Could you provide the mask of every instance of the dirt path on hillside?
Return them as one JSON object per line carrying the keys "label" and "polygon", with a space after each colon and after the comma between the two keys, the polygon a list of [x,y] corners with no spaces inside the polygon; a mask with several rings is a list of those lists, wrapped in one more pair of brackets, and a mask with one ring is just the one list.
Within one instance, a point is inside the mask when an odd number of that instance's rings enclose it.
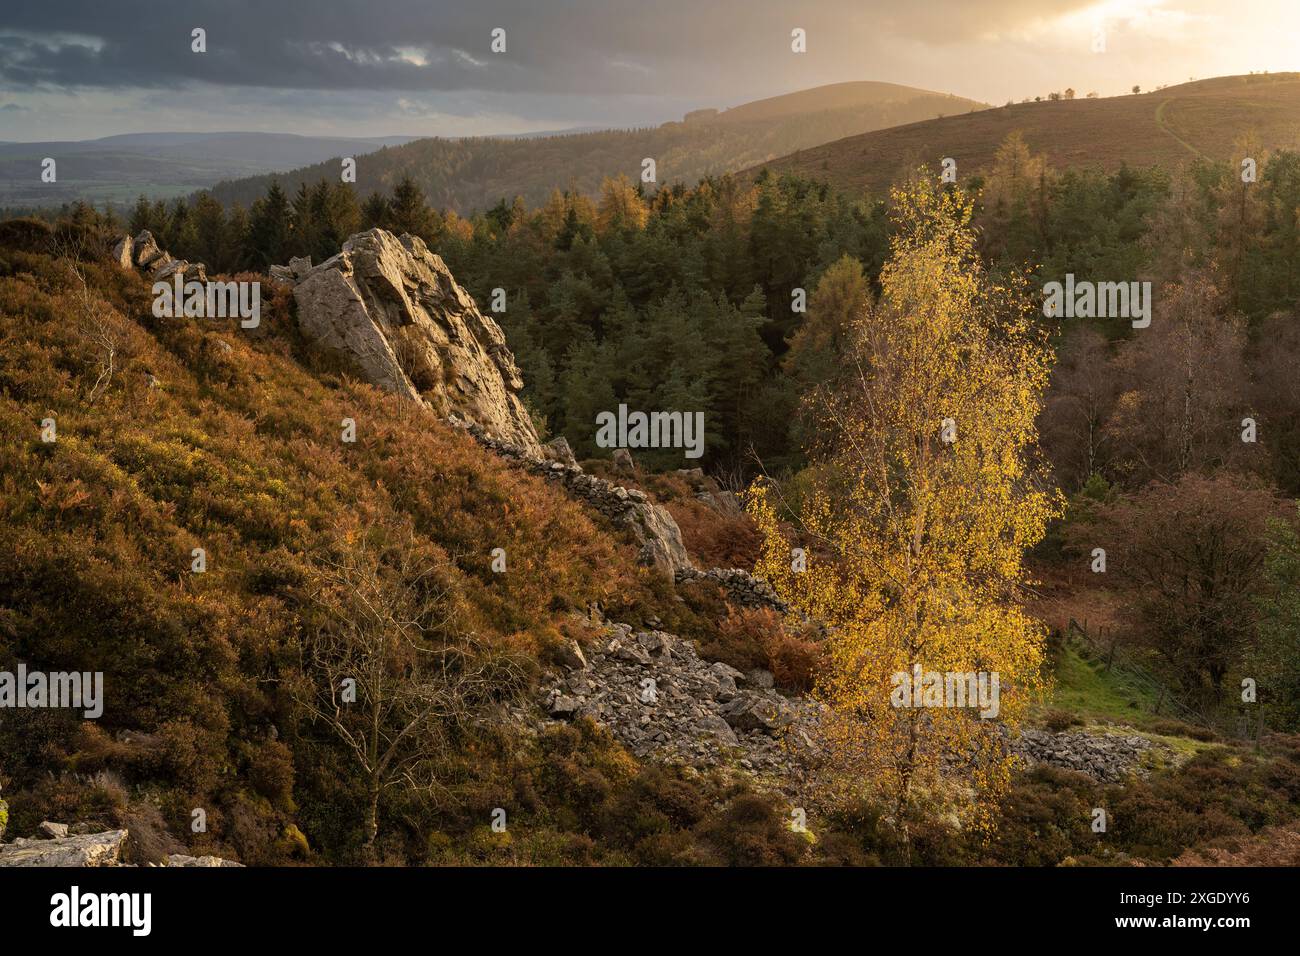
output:
{"label": "dirt path on hillside", "polygon": [[1162,101],[1155,111],[1155,120],[1158,127],[1164,132],[1197,157],[1211,162],[1211,159],[1194,146],[1175,133],[1167,124],[1164,116],[1166,107],[1177,98],[1172,96]]}

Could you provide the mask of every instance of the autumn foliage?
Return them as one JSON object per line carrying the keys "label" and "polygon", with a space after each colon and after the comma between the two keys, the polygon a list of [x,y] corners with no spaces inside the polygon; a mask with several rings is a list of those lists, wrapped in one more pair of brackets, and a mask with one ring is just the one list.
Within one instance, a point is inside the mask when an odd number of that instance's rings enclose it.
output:
{"label": "autumn foliage", "polygon": [[[920,792],[941,786],[939,768],[945,754],[968,758],[972,782],[988,795],[1005,784],[1010,767],[1002,752],[1001,726],[1017,723],[1040,682],[1044,628],[1021,609],[1024,551],[1038,542],[1059,504],[1033,457],[1035,422],[1051,354],[1030,320],[1026,287],[1017,281],[997,282],[984,271],[974,252],[968,198],[918,181],[892,195],[897,231],[878,303],[856,314],[841,388],[813,391],[806,399],[819,417],[817,462],[794,518],[797,540],[780,533],[781,489],[766,482],[753,486],[749,505],[766,543],[757,569],[792,605],[826,623],[831,629],[817,691],[832,709],[827,731],[845,790],[874,790],[905,810]],[[999,720],[981,720],[965,708],[902,708],[891,705],[892,677],[918,664],[927,672],[997,672],[1003,690]],[[804,572],[792,568],[791,546],[816,547]]]}

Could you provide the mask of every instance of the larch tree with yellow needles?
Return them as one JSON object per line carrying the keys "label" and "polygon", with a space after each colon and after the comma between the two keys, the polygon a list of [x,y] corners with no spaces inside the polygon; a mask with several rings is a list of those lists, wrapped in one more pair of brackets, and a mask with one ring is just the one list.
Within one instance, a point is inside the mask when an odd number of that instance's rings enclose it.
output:
{"label": "larch tree with yellow needles", "polygon": [[[1011,774],[1007,735],[1041,684],[1045,628],[1023,611],[1024,553],[1040,540],[1061,502],[1036,454],[1036,420],[1052,357],[1045,335],[1035,321],[1025,278],[996,279],[986,272],[975,250],[970,200],[959,191],[940,189],[924,174],[892,194],[896,232],[879,299],[856,314],[838,375],[805,397],[820,423],[797,505],[785,502],[777,485],[760,480],[748,492],[748,504],[765,541],[757,570],[792,606],[828,624],[827,653],[815,692],[828,706],[823,723],[834,791],[888,801],[904,834],[913,809],[931,800],[967,808],[970,825],[988,827],[992,802]],[[996,704],[980,708],[974,701],[976,680],[996,681]],[[790,559],[794,544],[806,549],[806,561]],[[785,536],[786,521],[792,522],[797,540]]]}

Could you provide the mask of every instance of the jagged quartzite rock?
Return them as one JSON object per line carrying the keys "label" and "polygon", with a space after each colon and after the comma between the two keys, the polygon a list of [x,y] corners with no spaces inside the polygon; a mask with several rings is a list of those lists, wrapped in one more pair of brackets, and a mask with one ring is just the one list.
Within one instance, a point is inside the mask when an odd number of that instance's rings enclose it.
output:
{"label": "jagged quartzite rock", "polygon": [[133,241],[134,255],[134,263],[139,269],[149,267],[166,255],[160,248],[151,233],[147,230],[143,230]]}
{"label": "jagged quartzite rock", "polygon": [[679,527],[667,510],[661,506],[648,501],[638,502],[638,519],[630,525],[641,549],[643,562],[655,565],[673,574],[679,569],[692,566],[682,539]]}
{"label": "jagged quartzite rock", "polygon": [[134,239],[125,235],[114,247],[112,254],[113,260],[124,268],[134,267],[147,274],[152,281],[170,281],[177,272],[187,281],[207,282],[205,265],[176,259],[160,248],[149,230],[143,230]]}
{"label": "jagged quartzite rock", "polygon": [[776,732],[792,720],[787,709],[778,698],[763,698],[751,696],[737,696],[723,709],[722,716],[727,723],[737,730],[754,730],[770,732]]}
{"label": "jagged quartzite rock", "polygon": [[[86,824],[67,825],[45,821],[40,826],[41,833],[51,839],[18,839],[9,844],[0,845],[0,867],[113,867],[134,865],[122,863],[121,858],[128,831],[85,832],[90,826]],[[240,863],[213,856],[197,857],[179,854],[173,854],[167,857],[166,865],[177,867],[243,867]]]}
{"label": "jagged quartzite rock", "polygon": [[184,276],[190,264],[185,260],[179,260],[168,257],[164,257],[154,264],[151,277],[154,281],[169,280],[174,273],[179,272]]}
{"label": "jagged quartzite rock", "polygon": [[624,448],[616,448],[612,454],[612,461],[614,466],[617,471],[624,474],[631,475],[635,473],[635,465],[633,459],[629,450]]}
{"label": "jagged quartzite rock", "polygon": [[128,269],[133,268],[134,262],[134,243],[130,236],[124,236],[115,246],[112,253],[113,262],[123,268]]}
{"label": "jagged quartzite rock", "polygon": [[29,867],[88,867],[113,866],[118,865],[127,830],[116,830],[44,840],[18,840],[0,847],[0,866]]}
{"label": "jagged quartzite rock", "polygon": [[[522,447],[533,456],[542,457],[541,443],[517,393],[523,383],[499,325],[479,311],[472,298],[456,282],[441,257],[431,252],[420,238],[404,234],[400,239],[379,228],[350,237],[339,254],[300,275],[294,289],[300,328],[319,347],[346,356],[371,383],[403,396],[428,402],[441,415],[455,414],[474,421],[492,436]],[[289,264],[296,277],[302,264]]]}
{"label": "jagged quartzite rock", "polygon": [[574,670],[582,670],[587,668],[588,663],[578,643],[574,640],[570,639],[567,643],[562,645],[556,652],[556,659],[565,666]]}

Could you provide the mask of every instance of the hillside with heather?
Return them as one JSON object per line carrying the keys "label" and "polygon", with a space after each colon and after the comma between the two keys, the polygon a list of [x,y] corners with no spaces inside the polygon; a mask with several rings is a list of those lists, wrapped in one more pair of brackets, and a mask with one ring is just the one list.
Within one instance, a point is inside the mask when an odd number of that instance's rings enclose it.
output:
{"label": "hillside with heather", "polygon": [[1034,152],[1041,154],[1052,168],[1060,170],[1094,166],[1113,173],[1121,167],[1175,167],[1193,160],[1240,161],[1244,149],[1295,148],[1300,142],[1300,73],[1283,73],[1225,77],[1191,82],[1123,96],[1087,98],[1071,90],[1069,100],[1059,91],[1036,102],[1009,103],[1002,107],[897,126],[825,143],[747,169],[747,177],[765,169],[774,174],[789,173],[828,182],[840,189],[882,194],[901,172],[921,161],[938,167],[944,157],[953,158],[960,176],[984,175],[992,168],[998,148],[1012,133],[1019,133]]}

